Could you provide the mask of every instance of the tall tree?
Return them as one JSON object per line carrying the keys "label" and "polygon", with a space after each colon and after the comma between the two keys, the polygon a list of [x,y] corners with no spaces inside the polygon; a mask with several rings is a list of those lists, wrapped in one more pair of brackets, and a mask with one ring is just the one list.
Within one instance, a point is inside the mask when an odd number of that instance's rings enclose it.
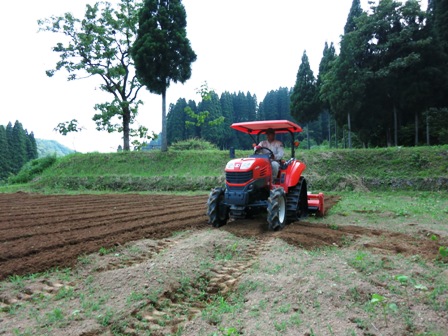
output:
{"label": "tall tree", "polygon": [[175,104],[171,104],[169,110],[167,117],[167,141],[169,145],[175,142],[187,139],[186,138],[186,128],[187,114],[185,113],[185,109],[187,106],[187,101],[183,98],[179,98]]}
{"label": "tall tree", "polygon": [[[400,52],[392,63],[397,68],[396,64],[399,59],[402,66],[400,74],[400,81],[402,89],[400,93],[400,105],[403,110],[407,112],[407,122],[411,124],[414,123],[414,146],[419,145],[420,122],[423,118],[423,112],[433,106],[434,101],[433,96],[437,95],[438,87],[444,86],[440,80],[444,74],[442,71],[434,69],[435,60],[434,50],[430,34],[430,30],[426,28],[427,20],[427,16],[425,12],[421,10],[419,1],[415,0],[408,0],[404,5],[400,7],[401,24],[402,30],[396,43],[400,46]],[[437,80],[434,80],[433,76],[437,76]]]}
{"label": "tall tree", "polygon": [[223,126],[224,118],[222,114],[222,109],[220,100],[217,94],[213,90],[210,93],[210,99],[202,100],[198,107],[198,113],[206,112],[207,116],[201,130],[201,137],[208,141],[216,144],[220,148],[224,148],[225,140],[225,132]]}
{"label": "tall tree", "polygon": [[237,148],[239,145],[238,138],[233,137],[230,126],[234,122],[234,117],[233,100],[232,96],[229,92],[225,92],[221,94],[220,100],[222,115],[224,118],[223,124],[222,124],[224,140],[224,148],[231,148],[229,147]]}
{"label": "tall tree", "polygon": [[[137,0],[121,0],[116,10],[109,2],[99,2],[93,5],[86,5],[86,11],[83,19],[76,18],[70,13],[66,13],[62,16],[56,16],[43,20],[39,20],[40,31],[59,33],[65,35],[65,42],[58,43],[52,50],[61,56],[54,69],[47,71],[47,76],[52,77],[57,70],[65,69],[68,73],[67,80],[71,81],[94,76],[102,78],[101,90],[112,95],[112,99],[107,102],[94,105],[97,112],[92,119],[96,122],[97,129],[123,133],[123,150],[130,150],[130,137],[135,136],[147,138],[146,128],[142,126],[138,129],[130,128],[138,112],[138,107],[142,102],[136,98],[142,85],[133,73],[133,63],[129,53],[136,34],[138,19],[138,11],[141,5]],[[70,131],[77,131],[78,127],[69,127],[77,123],[76,118],[70,122],[62,123],[57,126],[63,135]]]}
{"label": "tall tree", "polygon": [[138,33],[131,52],[133,58],[135,62],[136,72],[141,82],[147,87],[150,92],[162,95],[162,151],[167,151],[166,102],[166,92],[172,82],[185,83],[191,76],[191,63],[196,60],[196,55],[190,45],[186,32],[186,12],[181,0],[146,0],[140,12]]}
{"label": "tall tree", "polygon": [[433,17],[434,34],[443,49],[445,53],[448,53],[448,0],[430,0],[428,6],[429,10],[432,11]]}
{"label": "tall tree", "polygon": [[[368,87],[370,94],[365,100],[373,102],[365,105],[363,120],[367,120],[366,115],[375,113],[374,109],[382,109],[386,112],[382,116],[382,120],[393,120],[393,143],[398,146],[399,134],[399,125],[407,123],[414,124],[414,143],[418,145],[419,121],[423,110],[427,108],[430,100],[432,81],[429,74],[433,72],[425,61],[431,53],[429,50],[431,42],[425,29],[425,14],[420,8],[418,1],[414,0],[407,1],[404,5],[400,2],[392,0],[381,0],[378,5],[372,7],[373,14],[369,16],[365,23],[359,30],[363,32],[365,42],[368,47],[370,56],[368,64],[363,66],[373,75],[369,80]],[[360,128],[364,128],[366,132],[371,132],[372,125],[363,124]]]}
{"label": "tall tree", "polygon": [[[261,102],[257,112],[257,120],[272,120],[276,119],[285,120],[293,120],[290,111],[290,89],[284,87],[280,87],[279,89],[268,92],[262,102]],[[276,138],[284,143],[288,136],[284,134],[279,134]]]}
{"label": "tall tree", "polygon": [[12,137],[9,146],[11,158],[11,167],[13,173],[17,173],[21,168],[27,161],[26,142],[27,141],[26,134],[21,123],[18,121],[16,121],[12,129]]}
{"label": "tall tree", "polygon": [[10,165],[10,154],[7,136],[6,129],[3,125],[0,125],[0,181],[5,180],[8,176],[11,170]]}
{"label": "tall tree", "polygon": [[[310,66],[308,56],[304,50],[298,72],[295,85],[292,92],[290,109],[292,116],[296,118],[297,121],[306,124],[317,119],[320,113],[317,99],[316,80]],[[309,133],[307,133],[307,134],[309,138]]]}
{"label": "tall tree", "polygon": [[323,94],[321,94],[324,78],[330,70],[334,63],[336,59],[336,52],[334,47],[333,42],[329,45],[325,42],[322,58],[319,65],[319,73],[317,78],[316,87],[318,96],[319,108],[322,112],[321,120],[323,124],[322,125],[322,130],[326,129],[327,131],[329,144],[331,148],[331,121],[330,104]]}
{"label": "tall tree", "polygon": [[[256,96],[251,96],[249,92],[247,95],[240,91],[238,93],[234,93],[233,105],[234,109],[234,115],[236,118],[235,122],[253,121],[256,120]],[[251,138],[246,135],[238,131],[232,130],[233,134],[232,135],[237,137],[241,148],[247,149],[252,148],[252,142]]]}
{"label": "tall tree", "polygon": [[[341,44],[340,53],[327,73],[323,77],[323,81],[320,90],[320,99],[329,102],[332,111],[339,125],[348,125],[349,143],[349,148],[351,145],[351,122],[353,115],[359,114],[362,108],[366,91],[366,87],[369,76],[369,71],[366,65],[369,61],[369,53],[368,46],[366,42],[365,32],[360,31],[359,28],[367,18],[367,14],[360,9],[359,0],[353,0],[352,7],[345,28],[346,32],[341,39]],[[367,41],[371,38],[368,36]]]}
{"label": "tall tree", "polygon": [[34,135],[34,134],[32,131],[29,135],[27,130],[25,130],[26,140],[26,155],[27,161],[29,161],[38,158],[37,144]]}
{"label": "tall tree", "polygon": [[356,21],[358,17],[360,17],[363,13],[362,6],[361,8],[360,0],[353,0],[352,3],[347,19],[346,23],[344,27],[344,34],[348,34],[349,33],[357,30],[358,29],[358,25]]}
{"label": "tall tree", "polygon": [[448,106],[448,0],[430,0],[428,3],[428,24],[433,43],[432,44],[431,61],[434,69],[440,70],[440,73],[432,75],[432,78],[439,81],[434,85],[434,89],[438,94],[434,103],[433,106],[443,107]]}
{"label": "tall tree", "polygon": [[[362,16],[363,12],[363,11],[360,4],[360,0],[353,0],[351,8],[349,13],[347,19],[346,23],[344,27],[344,34],[347,34],[355,32],[358,28],[358,24],[357,22],[358,18]],[[348,136],[349,149],[350,147],[351,149],[351,118],[350,111],[348,111],[347,114]]]}

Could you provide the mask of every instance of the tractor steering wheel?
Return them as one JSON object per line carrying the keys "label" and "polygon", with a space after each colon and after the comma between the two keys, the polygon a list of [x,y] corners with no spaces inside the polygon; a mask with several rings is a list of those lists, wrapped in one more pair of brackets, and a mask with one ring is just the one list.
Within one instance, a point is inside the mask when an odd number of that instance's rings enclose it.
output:
{"label": "tractor steering wheel", "polygon": [[264,147],[260,146],[256,149],[255,154],[259,154],[260,151],[265,150],[269,151],[269,153],[271,160],[274,160],[275,158],[275,156],[272,150],[266,147]]}

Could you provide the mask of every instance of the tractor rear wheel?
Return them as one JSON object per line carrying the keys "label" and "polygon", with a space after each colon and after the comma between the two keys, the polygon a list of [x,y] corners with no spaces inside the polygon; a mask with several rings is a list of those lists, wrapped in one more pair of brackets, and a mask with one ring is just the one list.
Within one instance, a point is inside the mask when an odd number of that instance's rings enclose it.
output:
{"label": "tractor rear wheel", "polygon": [[283,229],[286,223],[286,199],[284,191],[282,188],[276,188],[270,191],[270,196],[268,199],[268,205],[267,210],[268,214],[267,219],[269,227],[269,230],[276,231]]}
{"label": "tractor rear wheel", "polygon": [[288,223],[296,221],[307,217],[308,215],[307,187],[306,179],[302,176],[299,181],[297,185],[289,189],[287,196],[287,217]]}
{"label": "tractor rear wheel", "polygon": [[229,210],[227,206],[223,204],[224,198],[224,188],[214,188],[211,192],[208,199],[207,204],[207,209],[208,223],[214,227],[220,227],[226,224],[229,218]]}

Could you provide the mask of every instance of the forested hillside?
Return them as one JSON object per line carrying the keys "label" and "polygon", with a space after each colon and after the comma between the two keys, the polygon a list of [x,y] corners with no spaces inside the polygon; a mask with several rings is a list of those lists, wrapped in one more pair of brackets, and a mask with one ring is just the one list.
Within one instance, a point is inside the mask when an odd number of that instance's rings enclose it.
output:
{"label": "forested hillside", "polygon": [[[250,93],[234,93],[224,92],[220,96],[212,91],[209,98],[198,103],[181,98],[170,106],[167,118],[167,138],[169,144],[192,137],[203,138],[223,149],[231,147],[250,148],[251,141],[230,129],[229,125],[235,122],[269,119],[287,119],[295,121],[304,128],[303,146],[322,145],[333,148],[435,145],[448,143],[448,33],[448,6],[446,1],[440,0],[429,1],[428,9],[423,12],[418,1],[410,0],[402,3],[390,0],[381,0],[367,11],[363,11],[359,0],[354,0],[341,38],[339,55],[333,43],[325,43],[317,77],[311,70],[306,50],[302,56],[294,88],[280,88],[267,94],[262,101]],[[187,107],[194,113],[185,113]]]}
{"label": "forested hillside", "polygon": [[44,157],[50,155],[62,156],[70,154],[75,152],[75,151],[64,146],[57,142],[58,141],[52,140],[36,139],[37,145],[38,157]]}
{"label": "forested hillside", "polygon": [[0,181],[6,179],[9,175],[18,173],[23,165],[27,162],[38,157],[37,144],[33,132],[29,133],[22,125],[19,121],[16,121],[13,126],[10,121],[7,126],[0,125]]}

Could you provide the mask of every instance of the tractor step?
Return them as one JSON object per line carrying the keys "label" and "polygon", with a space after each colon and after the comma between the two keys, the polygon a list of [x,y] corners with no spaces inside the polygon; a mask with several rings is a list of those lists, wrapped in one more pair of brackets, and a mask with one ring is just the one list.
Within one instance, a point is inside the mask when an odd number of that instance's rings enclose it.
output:
{"label": "tractor step", "polygon": [[315,194],[308,193],[307,197],[308,201],[308,210],[313,213],[314,213],[319,216],[323,216],[325,211],[324,208],[324,195],[323,193]]}

